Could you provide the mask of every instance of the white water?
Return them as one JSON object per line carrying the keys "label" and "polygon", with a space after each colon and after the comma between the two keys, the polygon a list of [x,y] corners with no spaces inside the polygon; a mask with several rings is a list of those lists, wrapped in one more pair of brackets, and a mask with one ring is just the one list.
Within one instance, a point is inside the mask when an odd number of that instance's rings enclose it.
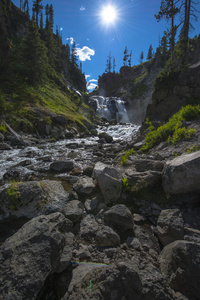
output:
{"label": "white water", "polygon": [[96,103],[96,112],[99,117],[107,119],[109,121],[113,119],[116,119],[118,123],[130,123],[126,108],[125,107],[125,102],[119,98],[113,97],[93,96],[91,97],[91,101],[97,102]]}

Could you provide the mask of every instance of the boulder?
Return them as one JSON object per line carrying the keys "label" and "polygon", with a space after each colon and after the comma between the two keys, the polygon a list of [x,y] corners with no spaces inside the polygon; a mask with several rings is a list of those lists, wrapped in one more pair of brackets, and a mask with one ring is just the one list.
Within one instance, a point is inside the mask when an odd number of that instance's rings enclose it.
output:
{"label": "boulder", "polygon": [[82,176],[84,177],[80,177],[77,182],[73,185],[74,190],[78,193],[76,194],[85,195],[89,195],[93,192],[95,188],[95,184],[92,178],[87,176]]}
{"label": "boulder", "polygon": [[100,162],[99,162],[95,165],[94,170],[94,176],[97,180],[98,186],[99,186],[104,197],[104,199],[107,204],[110,203],[116,203],[119,198],[121,194],[122,190],[122,186],[121,177],[119,171],[115,168],[104,164]]}
{"label": "boulder", "polygon": [[61,172],[59,173],[71,171],[74,167],[74,165],[73,161],[58,161],[56,162],[52,162],[54,163],[50,164],[50,171],[57,172]]}
{"label": "boulder", "polygon": [[105,139],[106,143],[112,143],[113,139],[112,137],[105,132],[100,133],[98,136],[100,139]]}
{"label": "boulder", "polygon": [[169,287],[165,283],[162,276],[157,269],[150,267],[145,271],[139,272],[132,262],[121,262],[120,263],[109,265],[103,265],[92,269],[91,267],[82,271],[79,265],[78,269],[81,271],[81,277],[77,270],[76,274],[78,275],[77,280],[72,279],[73,285],[70,284],[70,288],[62,300],[90,299],[97,300],[109,299],[116,300],[120,299],[133,300],[171,300],[175,299]]}
{"label": "boulder", "polygon": [[90,200],[86,200],[84,204],[85,208],[88,213],[90,213],[94,212],[97,208],[100,202],[100,200],[96,197]]}
{"label": "boulder", "polygon": [[183,218],[179,209],[165,209],[167,210],[162,210],[160,214],[157,222],[156,233],[159,240],[163,246],[165,246],[171,243],[176,240],[182,240],[184,236],[184,223]]}
{"label": "boulder", "polygon": [[175,241],[164,248],[159,259],[161,271],[168,283],[175,292],[180,292],[190,300],[195,300],[199,299],[200,291],[200,286],[199,282],[200,274],[200,244],[198,243],[186,241]]}
{"label": "boulder", "polygon": [[25,299],[36,299],[39,292],[41,290],[48,275],[54,273],[56,269],[60,266],[60,261],[65,244],[67,246],[64,233],[69,230],[68,225],[66,222],[66,218],[60,213],[56,213],[45,216],[44,215],[34,218],[28,222],[11,237],[6,240],[0,249],[1,254],[0,259],[1,268],[0,269],[0,292],[2,299],[14,299],[18,300]]}
{"label": "boulder", "polygon": [[0,150],[12,150],[12,147],[6,143],[4,143],[0,142]]}
{"label": "boulder", "polygon": [[200,178],[200,151],[189,154],[185,154],[172,160],[167,162],[162,175],[163,184],[163,188],[165,193],[172,194],[181,194],[193,192],[196,193],[200,193],[200,184],[199,186]]}
{"label": "boulder", "polygon": [[124,231],[124,230],[133,228],[133,219],[131,211],[123,204],[117,204],[112,207],[107,211],[104,214],[104,220],[109,223],[115,226],[115,225],[120,227],[120,230]]}
{"label": "boulder", "polygon": [[43,214],[47,214],[59,211],[61,212],[63,208],[67,203],[69,198],[69,195],[64,189],[61,182],[48,180],[41,181],[34,181],[17,183],[11,184],[6,188],[0,192],[0,202],[1,208],[0,215],[0,219],[4,219],[13,216],[18,217],[25,217],[29,219]]}
{"label": "boulder", "polygon": [[33,174],[34,176],[34,171],[30,170],[27,168],[23,166],[16,166],[8,169],[7,172],[2,176],[6,179],[20,181],[28,181]]}
{"label": "boulder", "polygon": [[120,239],[117,233],[109,227],[107,226],[98,224],[93,215],[87,215],[81,223],[80,226],[80,234],[81,238],[88,242],[97,244],[108,245],[112,245],[119,244],[120,240]]}
{"label": "boulder", "polygon": [[68,125],[67,124],[67,118],[66,117],[62,115],[57,115],[55,114],[51,116],[52,121],[59,125],[64,126]]}
{"label": "boulder", "polygon": [[62,211],[65,216],[70,220],[73,222],[75,222],[81,218],[83,214],[84,208],[83,203],[77,200],[73,200],[69,202],[68,202],[66,206],[65,205]]}
{"label": "boulder", "polygon": [[4,136],[0,131],[0,142],[1,144],[4,140]]}

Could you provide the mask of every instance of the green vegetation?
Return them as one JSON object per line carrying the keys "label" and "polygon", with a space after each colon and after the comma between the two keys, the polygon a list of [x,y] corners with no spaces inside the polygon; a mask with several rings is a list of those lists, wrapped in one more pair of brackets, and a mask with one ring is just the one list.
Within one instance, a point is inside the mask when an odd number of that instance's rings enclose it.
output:
{"label": "green vegetation", "polygon": [[3,134],[7,132],[7,131],[6,127],[4,123],[0,123],[0,133],[4,133]]}
{"label": "green vegetation", "polygon": [[125,152],[125,153],[121,158],[121,165],[126,165],[127,164],[127,160],[130,156],[135,154],[135,150],[133,149],[130,150]]}
{"label": "green vegetation", "polygon": [[186,153],[189,153],[187,154],[192,153],[198,151],[200,151],[200,146],[198,145],[194,145],[186,149]]}
{"label": "green vegetation", "polygon": [[146,76],[148,72],[146,68],[145,68],[142,73],[140,77],[139,77],[134,80],[134,84],[136,84],[142,81]]}
{"label": "green vegetation", "polygon": [[128,181],[127,177],[123,178],[122,176],[121,181],[122,179],[122,184],[123,188],[125,191],[130,190],[129,182]]}
{"label": "green vegetation", "polygon": [[12,181],[11,183],[10,181],[10,186],[8,187],[7,192],[9,204],[9,208],[12,210],[16,210],[17,208],[17,206],[21,198],[21,195],[19,190],[19,186],[17,182],[16,181]]}
{"label": "green vegetation", "polygon": [[147,121],[147,125],[149,125],[149,130],[150,130],[146,136],[145,140],[146,144],[142,146],[140,150],[145,151],[149,150],[162,141],[167,141],[173,145],[177,143],[182,139],[189,139],[194,134],[195,130],[193,129],[187,129],[184,127],[182,127],[182,122],[185,121],[189,121],[195,119],[200,116],[200,107],[199,105],[195,106],[187,105],[188,106],[184,107],[178,112],[171,117],[168,122],[163,125],[162,125],[156,129],[148,119]]}

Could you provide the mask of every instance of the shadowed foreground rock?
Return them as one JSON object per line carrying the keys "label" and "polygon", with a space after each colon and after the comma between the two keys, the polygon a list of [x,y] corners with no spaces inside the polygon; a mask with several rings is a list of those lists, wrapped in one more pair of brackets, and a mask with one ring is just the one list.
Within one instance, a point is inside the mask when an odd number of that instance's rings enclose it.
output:
{"label": "shadowed foreground rock", "polygon": [[[19,231],[5,241],[0,250],[1,254],[0,259],[0,291],[1,299],[8,300],[14,299],[18,300],[27,299],[36,299],[38,293],[43,286],[47,276],[60,268],[60,262],[62,265],[62,253],[65,248],[66,241],[64,232],[69,231],[72,225],[71,221],[67,220],[61,213],[56,213],[46,216],[43,215],[33,219],[25,224]],[[68,255],[68,260],[69,259],[69,252]]]}

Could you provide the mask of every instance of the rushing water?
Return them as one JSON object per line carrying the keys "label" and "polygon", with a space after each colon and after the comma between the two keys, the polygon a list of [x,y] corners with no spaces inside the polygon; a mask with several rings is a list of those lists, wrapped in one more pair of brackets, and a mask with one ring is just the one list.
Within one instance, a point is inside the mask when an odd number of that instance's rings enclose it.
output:
{"label": "rushing water", "polygon": [[[21,149],[16,149],[0,151],[0,179],[2,179],[4,174],[6,173],[9,168],[20,165],[24,166],[22,167],[29,172],[42,171],[46,172],[49,168],[50,163],[55,159],[73,159],[77,166],[81,166],[86,165],[93,160],[95,149],[98,149],[98,137],[90,137],[88,138],[80,138],[63,140],[53,143],[45,143],[39,144]],[[139,127],[135,125],[131,124],[122,125],[118,125],[108,126],[102,126],[98,128],[98,132],[106,132],[113,137],[114,141],[116,142],[130,139],[137,131]]]}

